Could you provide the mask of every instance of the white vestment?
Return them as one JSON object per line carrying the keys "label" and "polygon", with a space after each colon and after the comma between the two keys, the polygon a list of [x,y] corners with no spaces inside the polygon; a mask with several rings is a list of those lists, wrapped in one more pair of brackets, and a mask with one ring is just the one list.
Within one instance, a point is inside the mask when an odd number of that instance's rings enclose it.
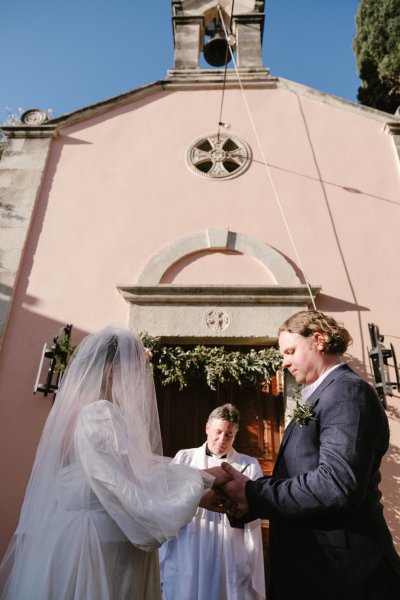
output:
{"label": "white vestment", "polygon": [[[195,516],[190,523],[181,529],[178,538],[166,542],[159,551],[163,594],[163,600],[260,600],[265,598],[264,568],[261,523],[258,519],[245,525],[244,529],[231,527],[228,518],[224,515],[199,508]],[[194,466],[201,469],[221,465],[221,459],[206,454],[206,444],[198,448],[182,450],[175,455],[174,462]],[[244,474],[253,480],[262,476],[261,467],[256,459],[231,449],[225,460],[239,470],[246,466]]]}

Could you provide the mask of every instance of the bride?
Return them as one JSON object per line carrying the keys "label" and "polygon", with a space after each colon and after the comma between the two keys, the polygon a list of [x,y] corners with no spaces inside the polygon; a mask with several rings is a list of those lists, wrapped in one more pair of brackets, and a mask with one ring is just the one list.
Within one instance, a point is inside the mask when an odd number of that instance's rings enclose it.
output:
{"label": "bride", "polygon": [[213,485],[215,472],[199,471],[183,465],[171,464],[162,455],[161,439],[153,379],[144,348],[139,338],[126,330],[110,327],[84,339],[71,359],[43,431],[24,501],[18,526],[0,569],[0,600],[154,600],[161,598],[157,549],[165,540],[175,537],[179,529],[191,520],[199,504],[206,506],[213,493],[204,489]]}

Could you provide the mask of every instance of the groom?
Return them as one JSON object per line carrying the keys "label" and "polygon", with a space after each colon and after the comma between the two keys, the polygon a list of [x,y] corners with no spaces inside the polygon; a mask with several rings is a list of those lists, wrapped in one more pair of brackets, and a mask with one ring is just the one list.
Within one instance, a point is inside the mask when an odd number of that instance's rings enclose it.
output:
{"label": "groom", "polygon": [[342,361],[341,357],[351,340],[350,334],[332,318],[318,311],[301,311],[290,318],[279,328],[279,345],[283,358],[283,365],[303,387],[302,396],[303,410],[298,411],[285,432],[272,476],[252,481],[226,463],[221,466],[233,479],[222,488],[233,502],[248,511],[243,520],[258,518],[270,519],[270,599],[281,600],[303,597],[311,600],[400,600],[400,559],[395,550],[383,513],[379,488],[381,460],[388,448],[389,433],[386,415],[374,390]]}

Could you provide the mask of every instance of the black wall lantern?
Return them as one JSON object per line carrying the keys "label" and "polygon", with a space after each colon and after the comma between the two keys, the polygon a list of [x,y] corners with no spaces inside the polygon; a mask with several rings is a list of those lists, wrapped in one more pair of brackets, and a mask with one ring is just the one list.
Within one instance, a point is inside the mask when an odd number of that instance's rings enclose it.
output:
{"label": "black wall lantern", "polygon": [[[70,343],[72,325],[67,325],[61,328],[59,334],[53,338],[54,344],[49,347],[45,342],[41,356],[36,381],[34,387],[34,393],[38,392],[43,393],[45,397],[50,393],[55,396],[61,382],[62,376],[67,364],[69,356],[74,350]],[[45,359],[49,360],[48,367],[45,379],[45,383],[40,383],[44,363]]]}
{"label": "black wall lantern", "polygon": [[[371,368],[375,382],[375,388],[385,408],[387,408],[386,395],[393,396],[393,389],[400,390],[399,370],[393,345],[390,343],[390,348],[386,348],[383,344],[384,340],[384,336],[380,334],[378,326],[372,322],[368,324],[371,343],[371,347],[369,354]],[[393,368],[396,381],[390,382],[389,368]]]}

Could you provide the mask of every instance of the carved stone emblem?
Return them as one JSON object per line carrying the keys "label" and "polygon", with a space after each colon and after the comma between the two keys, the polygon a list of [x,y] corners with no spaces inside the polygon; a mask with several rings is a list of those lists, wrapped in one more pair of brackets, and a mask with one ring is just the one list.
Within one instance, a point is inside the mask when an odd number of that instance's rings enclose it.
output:
{"label": "carved stone emblem", "polygon": [[222,331],[229,327],[231,321],[230,317],[226,312],[222,310],[214,309],[207,313],[206,318],[206,324],[208,328],[214,331]]}
{"label": "carved stone emblem", "polygon": [[214,133],[201,137],[192,144],[187,153],[187,162],[190,168],[196,173],[202,176],[215,179],[224,179],[231,178],[243,172],[249,165],[251,161],[251,151],[249,146],[242,140],[235,136],[219,133]]}
{"label": "carved stone emblem", "polygon": [[29,125],[35,126],[40,125],[47,121],[47,116],[46,112],[40,109],[31,109],[24,112],[21,116],[21,120],[24,124]]}

